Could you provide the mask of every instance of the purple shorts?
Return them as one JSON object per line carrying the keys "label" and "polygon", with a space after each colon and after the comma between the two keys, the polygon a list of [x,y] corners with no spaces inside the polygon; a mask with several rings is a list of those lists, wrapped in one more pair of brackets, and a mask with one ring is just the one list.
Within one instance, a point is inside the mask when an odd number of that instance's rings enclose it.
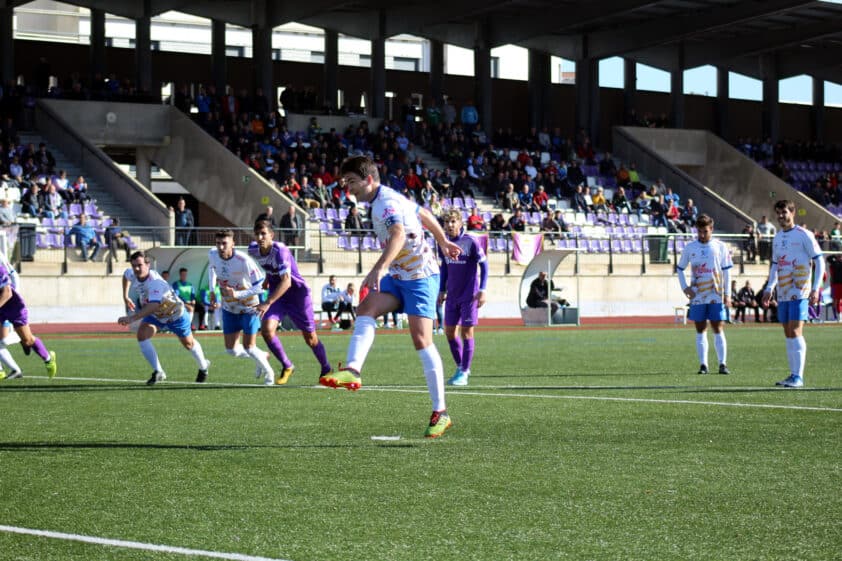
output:
{"label": "purple shorts", "polygon": [[289,315],[290,319],[299,330],[306,332],[316,332],[313,310],[313,306],[310,291],[307,287],[296,289],[292,286],[283,296],[270,306],[263,318],[265,320],[275,320],[280,323],[283,319],[285,315]]}
{"label": "purple shorts", "polygon": [[23,326],[28,324],[28,311],[24,302],[17,293],[13,291],[12,296],[0,310],[0,324],[7,320],[15,327]]}
{"label": "purple shorts", "polygon": [[448,326],[463,326],[468,327],[477,325],[478,321],[478,308],[476,299],[465,302],[455,302],[449,299],[445,300],[444,319],[444,324]]}

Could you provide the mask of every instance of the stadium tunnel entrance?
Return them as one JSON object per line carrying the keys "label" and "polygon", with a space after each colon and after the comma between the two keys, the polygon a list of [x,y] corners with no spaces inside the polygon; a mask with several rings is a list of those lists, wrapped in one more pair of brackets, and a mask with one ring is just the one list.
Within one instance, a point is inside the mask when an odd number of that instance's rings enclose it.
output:
{"label": "stadium tunnel entrance", "polygon": [[[543,251],[535,257],[526,267],[521,278],[518,301],[523,321],[526,326],[559,326],[580,325],[579,308],[579,275],[565,279],[572,281],[572,285],[566,284],[562,285],[553,282],[556,270],[565,258],[576,253],[576,249],[553,249]],[[527,302],[533,282],[537,280],[541,272],[546,273],[548,285],[547,298],[543,306],[536,306],[534,300],[531,307]]]}

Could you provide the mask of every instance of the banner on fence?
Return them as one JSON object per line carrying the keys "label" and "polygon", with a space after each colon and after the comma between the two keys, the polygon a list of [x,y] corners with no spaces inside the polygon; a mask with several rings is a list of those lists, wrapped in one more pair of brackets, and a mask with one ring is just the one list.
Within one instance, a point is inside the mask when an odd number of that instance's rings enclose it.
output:
{"label": "banner on fence", "polygon": [[531,262],[534,257],[542,252],[543,246],[543,234],[527,234],[512,232],[513,248],[512,257],[515,262],[526,265]]}

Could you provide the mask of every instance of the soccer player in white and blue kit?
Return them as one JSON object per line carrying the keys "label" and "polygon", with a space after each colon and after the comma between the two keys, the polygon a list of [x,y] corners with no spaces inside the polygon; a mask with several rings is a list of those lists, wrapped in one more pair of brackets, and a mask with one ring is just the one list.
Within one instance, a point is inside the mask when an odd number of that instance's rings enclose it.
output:
{"label": "soccer player in white and blue kit", "polygon": [[131,255],[131,265],[134,276],[132,287],[138,295],[141,308],[117,319],[120,325],[128,326],[137,321],[141,321],[136,334],[142,355],[154,369],[146,385],[152,385],[167,378],[151,339],[159,329],[165,328],[177,336],[182,344],[191,354],[199,367],[196,382],[201,383],[206,381],[210,362],[205,357],[200,343],[193,338],[191,327],[191,316],[183,302],[168,283],[159,276],[151,274],[148,255],[143,251],[137,251]]}
{"label": "soccer player in white and blue kit", "polygon": [[[731,302],[731,289],[730,274],[733,264],[730,253],[724,243],[712,238],[714,222],[710,216],[703,214],[696,220],[697,239],[685,246],[677,267],[678,280],[682,290],[690,301],[689,318],[696,324],[696,346],[700,365],[698,374],[708,374],[708,352],[707,327],[708,321],[714,334],[714,344],[719,363],[719,374],[730,374],[727,364],[727,344],[722,323],[728,319],[728,312]],[[691,266],[691,278],[689,286],[684,273],[687,266]]]}
{"label": "soccer player in white and blue kit", "polygon": [[805,229],[795,225],[795,203],[788,200],[779,200],[774,207],[781,229],[776,233],[772,243],[772,256],[768,281],[761,300],[762,306],[767,307],[771,298],[771,291],[777,286],[778,318],[784,329],[790,374],[787,378],[775,384],[789,388],[798,388],[804,385],[803,381],[807,347],[803,334],[803,326],[808,317],[808,305],[814,305],[818,302],[825,265],[821,249],[812,233]]}
{"label": "soccer player in white and blue kit", "polygon": [[[209,251],[208,260],[209,296],[211,303],[215,303],[215,290],[218,285],[221,296],[223,334],[226,353],[238,358],[251,358],[256,363],[256,378],[263,377],[265,386],[275,385],[274,372],[267,360],[267,353],[256,346],[256,338],[260,328],[260,319],[257,308],[265,277],[264,272],[248,254],[234,248],[234,232],[229,229],[217,231],[215,237],[215,248]],[[241,332],[243,341],[242,346],[239,342]]]}
{"label": "soccer player in white and blue kit", "polygon": [[358,156],[346,159],[341,165],[341,175],[345,184],[357,200],[371,203],[370,215],[377,237],[385,247],[382,254],[363,281],[363,285],[370,289],[368,296],[360,303],[355,328],[348,347],[346,367],[322,376],[319,381],[322,385],[335,388],[341,387],[354,391],[361,387],[360,373],[367,355],[374,341],[377,317],[395,311],[407,313],[411,337],[422,364],[434,410],[424,436],[432,439],[441,436],[453,424],[446,410],[442,360],[433,342],[433,323],[436,313],[436,302],[439,290],[439,267],[435,253],[424,237],[424,226],[432,233],[444,255],[453,258],[460,254],[461,248],[449,240],[433,215],[397,192],[381,184],[377,167],[369,158]]}

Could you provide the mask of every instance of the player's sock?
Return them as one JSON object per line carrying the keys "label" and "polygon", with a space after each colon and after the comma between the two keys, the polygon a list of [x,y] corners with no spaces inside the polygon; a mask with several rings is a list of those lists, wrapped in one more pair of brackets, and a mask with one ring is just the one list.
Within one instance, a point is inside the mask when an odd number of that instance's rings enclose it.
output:
{"label": "player's sock", "polygon": [[472,359],[474,354],[475,342],[474,338],[468,338],[463,341],[463,345],[461,365],[460,367],[463,372],[469,372],[471,368]]}
{"label": "player's sock", "polygon": [[207,370],[210,363],[207,360],[204,355],[202,347],[198,340],[194,338],[193,341],[193,346],[190,350],[190,352],[199,367],[200,370]]}
{"label": "player's sock", "polygon": [[714,333],[714,342],[715,350],[720,364],[727,364],[727,343],[724,332]]}
{"label": "player's sock", "polygon": [[262,368],[264,372],[271,372],[272,368],[268,361],[266,352],[255,345],[245,350],[247,356],[253,359],[257,365],[258,365]]}
{"label": "player's sock", "polygon": [[461,337],[457,335],[452,339],[447,341],[453,358],[456,365],[461,365],[462,361],[463,353],[463,346]]}
{"label": "player's sock", "polygon": [[156,351],[150,338],[139,342],[140,350],[144,357],[156,372],[163,372],[163,370]]}
{"label": "player's sock", "polygon": [[697,354],[699,359],[699,363],[703,365],[707,365],[708,347],[708,343],[706,331],[702,333],[697,333],[696,338],[696,344]]}
{"label": "player's sock", "polygon": [[793,363],[794,368],[792,371],[793,374],[797,374],[799,377],[803,378],[804,369],[806,361],[807,350],[807,346],[805,338],[802,335],[793,339],[793,356],[794,354]]}
{"label": "player's sock", "polygon": [[49,353],[42,341],[38,337],[34,338],[34,343],[31,348],[47,363],[51,358]]}
{"label": "player's sock", "polygon": [[442,411],[446,409],[445,402],[443,371],[443,367],[441,357],[435,345],[431,345],[422,350],[417,351],[422,363],[426,380],[432,403],[432,407],[433,411]]}
{"label": "player's sock", "polygon": [[267,344],[269,350],[281,364],[285,368],[292,366],[292,363],[287,356],[279,338],[275,335]]}
{"label": "player's sock", "polygon": [[326,351],[323,343],[319,340],[315,346],[311,347],[312,352],[318,361],[321,367],[321,373],[322,375],[331,371],[331,367],[327,357]]}
{"label": "player's sock", "polygon": [[786,338],[786,350],[787,358],[789,369],[789,373],[793,374],[797,372],[796,368],[795,359],[795,351],[794,346],[795,342],[795,338]]}
{"label": "player's sock", "polygon": [[250,355],[238,341],[234,346],[234,347],[230,349],[226,349],[226,353],[236,358],[248,358]]}
{"label": "player's sock", "polygon": [[353,335],[351,336],[346,356],[346,366],[351,369],[357,372],[361,372],[362,367],[368,353],[373,343],[376,329],[376,320],[369,316],[358,316],[357,320],[355,323]]}
{"label": "player's sock", "polygon": [[8,368],[10,372],[16,372],[21,370],[8,349],[4,344],[0,349],[0,361],[4,366]]}

